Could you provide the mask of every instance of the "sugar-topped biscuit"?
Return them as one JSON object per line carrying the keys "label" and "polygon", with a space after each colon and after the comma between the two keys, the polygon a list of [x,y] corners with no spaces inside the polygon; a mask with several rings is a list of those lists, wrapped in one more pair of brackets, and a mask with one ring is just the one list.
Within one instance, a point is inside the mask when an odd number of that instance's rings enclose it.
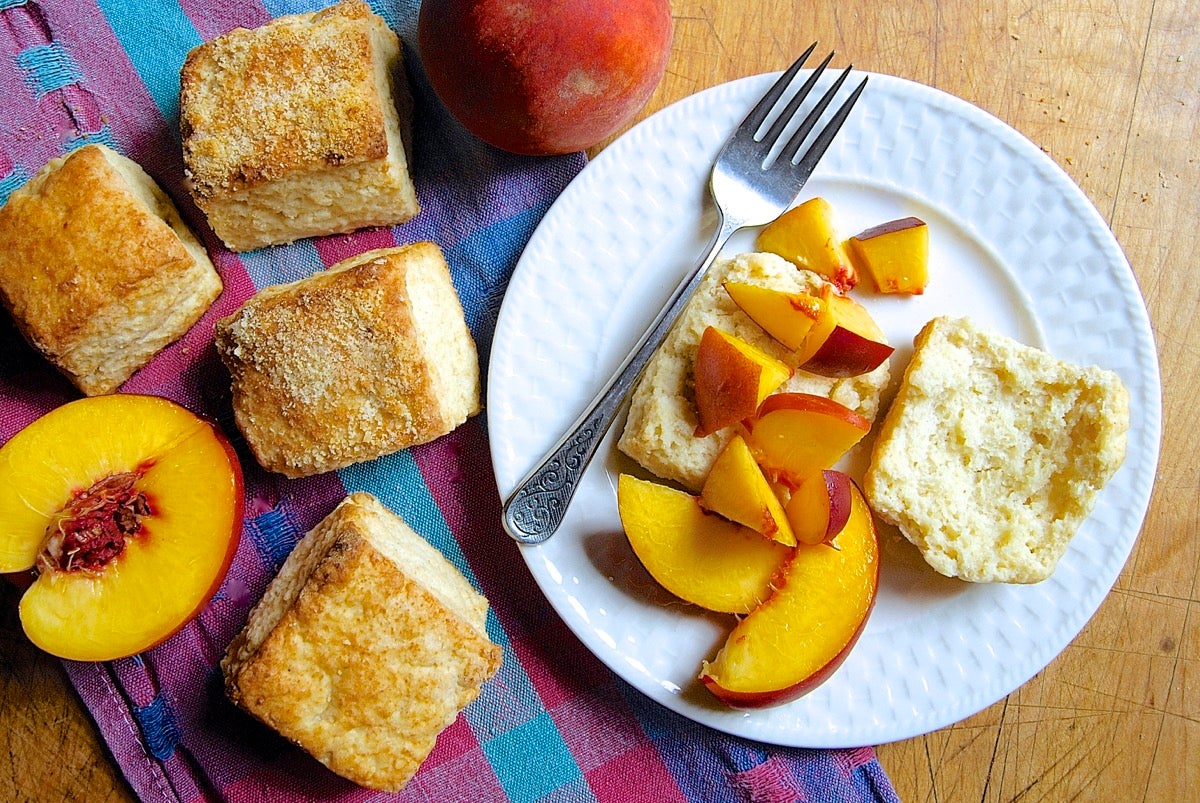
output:
{"label": "sugar-topped biscuit", "polygon": [[486,633],[488,603],[450,561],[371,494],[352,493],[298,543],[221,662],[228,695],[237,705],[303,748],[339,775],[371,789],[397,791],[406,785],[435,746],[437,737],[480,692],[483,683],[499,669],[503,654]]}
{"label": "sugar-topped biscuit", "polygon": [[280,17],[254,30],[238,28],[190,51],[181,70],[180,120],[184,161],[193,196],[216,234],[236,252],[308,237],[401,223],[418,214],[419,206],[410,173],[409,133],[412,104],[403,69],[400,38],[361,0],[346,0],[321,11]]}
{"label": "sugar-topped biscuit", "polygon": [[215,333],[218,352],[231,373],[235,421],[261,466],[294,477],[324,472],[385,455],[445,435],[481,409],[480,374],[476,349],[442,252],[430,241],[407,246],[369,251],[297,282],[262,289],[234,314],[218,322]]}

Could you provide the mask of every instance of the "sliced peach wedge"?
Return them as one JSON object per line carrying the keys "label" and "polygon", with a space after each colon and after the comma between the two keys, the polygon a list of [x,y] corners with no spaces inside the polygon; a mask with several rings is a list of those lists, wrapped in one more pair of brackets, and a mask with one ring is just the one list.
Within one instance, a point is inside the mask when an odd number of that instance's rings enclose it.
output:
{"label": "sliced peach wedge", "polygon": [[794,293],[742,282],[725,282],[723,287],[738,307],[773,338],[791,350],[800,350],[814,325],[822,316],[822,303],[819,298],[805,292]]}
{"label": "sliced peach wedge", "polygon": [[695,437],[706,437],[753,414],[763,399],[785,382],[793,373],[791,368],[771,355],[731,334],[710,326],[702,334],[696,353],[693,369],[695,400],[698,422]]}
{"label": "sliced peach wedge", "polygon": [[852,488],[852,509],[848,522],[834,541],[835,548],[825,545],[797,545],[771,597],[737,624],[713,660],[703,662],[700,680],[719,699],[732,707],[751,708],[785,702],[807,693],[825,681],[843,663],[862,632],[875,602],[879,579],[879,546],[872,516],[857,486]]}
{"label": "sliced peach wedge", "polygon": [[660,585],[675,596],[709,610],[725,613],[746,614],[769,597],[773,578],[793,551],[750,529],[704,511],[696,497],[673,488],[623,474],[618,477],[618,509],[626,535],[638,559]]}
{"label": "sliced peach wedge", "polygon": [[36,420],[0,447],[0,573],[36,569],[38,576],[20,600],[20,619],[31,642],[60,658],[88,661],[109,660],[138,653],[165,640],[200,611],[220,585],[236,549],[242,526],[243,496],[242,474],[236,455],[219,428],[169,400],[149,396],[119,394],[72,401]]}
{"label": "sliced peach wedge", "polygon": [[867,434],[871,425],[869,419],[829,398],[805,393],[779,393],[766,398],[754,417],[747,421],[747,442],[769,479],[793,488],[804,478],[832,466]]}
{"label": "sliced peach wedge", "polygon": [[812,545],[832,542],[849,521],[852,503],[852,480],[843,472],[832,469],[825,469],[802,477],[793,490],[785,508],[787,520],[798,543]]}
{"label": "sliced peach wedge", "polygon": [[848,291],[859,282],[857,272],[844,247],[834,225],[832,207],[824,198],[814,197],[785,212],[761,230],[755,242],[756,250],[778,254],[800,268],[812,271],[825,277],[842,291]]}
{"label": "sliced peach wedge", "polygon": [[886,337],[867,309],[853,299],[837,292],[829,285],[822,287],[820,298],[820,315],[807,336],[798,356],[798,364],[806,371],[828,377],[841,378],[858,375],[872,371],[890,357],[895,349],[886,342]]}
{"label": "sliced peach wedge", "polygon": [[786,546],[795,546],[796,540],[782,504],[756,462],[743,437],[735,435],[718,455],[706,479],[699,498],[702,507],[752,529]]}

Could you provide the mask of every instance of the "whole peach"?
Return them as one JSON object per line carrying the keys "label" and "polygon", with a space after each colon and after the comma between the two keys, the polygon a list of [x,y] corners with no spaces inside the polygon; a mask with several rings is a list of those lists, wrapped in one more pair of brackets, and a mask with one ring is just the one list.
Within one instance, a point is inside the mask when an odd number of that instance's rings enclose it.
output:
{"label": "whole peach", "polygon": [[521,154],[546,155],[572,152],[593,146],[619,130],[643,107],[665,72],[672,32],[669,0],[423,0],[418,19],[418,43],[425,70],[436,93],[456,119],[475,135],[498,148]]}

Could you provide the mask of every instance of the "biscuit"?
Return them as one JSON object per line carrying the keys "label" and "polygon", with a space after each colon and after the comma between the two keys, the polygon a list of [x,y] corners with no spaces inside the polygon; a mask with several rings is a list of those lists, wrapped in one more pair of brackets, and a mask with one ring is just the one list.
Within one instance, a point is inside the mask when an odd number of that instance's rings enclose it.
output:
{"label": "biscuit", "polygon": [[878,517],[897,526],[938,573],[975,582],[1036,583],[1050,576],[1104,486],[1123,462],[1129,421],[1128,392],[1115,373],[1093,366],[1078,366],[977,325],[967,318],[937,317],[926,324],[915,340],[915,352],[879,432],[864,481],[864,493]]}
{"label": "biscuit", "polygon": [[223,290],[221,280],[203,247],[184,223],[172,201],[136,163],[103,145],[87,145],[48,163],[0,208],[0,299],[24,337],[85,395],[112,393],[165,347],[183,335],[204,313]]}
{"label": "biscuit", "polygon": [[[745,282],[789,292],[818,292],[825,280],[813,272],[799,270],[784,258],[768,253],[751,253],[717,261],[711,267],[665,341],[651,359],[632,392],[629,413],[617,447],[656,476],[677,482],[693,492],[699,491],[715,459],[734,433],[730,427],[698,439],[694,434],[697,425],[692,380],[692,366],[701,335],[707,326],[714,326],[757,347],[795,368],[797,355],[770,337],[734,303],[722,286],[724,281]],[[888,360],[868,374],[838,379],[819,376],[799,370],[776,392],[802,392],[828,397],[872,420],[877,413],[880,395],[888,380]]]}
{"label": "biscuit", "polygon": [[420,211],[410,172],[409,147],[412,103],[403,69],[400,39],[362,0],[345,0],[322,11],[280,17],[255,30],[239,28],[191,50],[181,70],[180,119],[184,163],[194,201],[206,214],[213,230],[231,250],[244,251],[307,237],[403,223]]}
{"label": "biscuit", "polygon": [[217,322],[217,350],[231,374],[235,421],[261,466],[293,478],[321,473],[388,454],[445,435],[481,409],[480,371],[476,349],[442,252],[430,241],[367,252],[300,281],[262,289],[237,312]]}
{"label": "biscuit", "polygon": [[487,601],[445,557],[374,497],[362,492],[352,494],[298,543],[222,659],[227,695],[234,703],[313,755],[335,773],[371,789],[399,791],[410,779],[434,747],[437,737],[479,693],[482,685],[501,665],[501,649],[486,636]]}

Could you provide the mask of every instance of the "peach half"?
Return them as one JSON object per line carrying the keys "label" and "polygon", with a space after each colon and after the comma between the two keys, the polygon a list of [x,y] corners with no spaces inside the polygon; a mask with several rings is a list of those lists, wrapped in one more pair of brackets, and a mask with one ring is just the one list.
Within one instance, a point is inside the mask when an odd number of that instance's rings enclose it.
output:
{"label": "peach half", "polygon": [[747,441],[759,464],[770,479],[794,489],[802,479],[832,466],[867,434],[872,423],[864,416],[826,397],[802,393],[779,393],[766,398],[754,417],[747,421]]}
{"label": "peach half", "polygon": [[879,578],[879,548],[872,515],[857,486],[853,487],[850,519],[832,545],[797,545],[769,599],[738,623],[712,662],[703,662],[700,680],[719,700],[733,707],[754,708],[785,702],[811,691],[831,676],[844,661],[861,634],[875,602]]}
{"label": "peach half", "polygon": [[785,212],[761,230],[754,244],[757,250],[778,254],[800,268],[812,271],[826,278],[842,291],[848,291],[859,282],[857,272],[843,245],[834,225],[832,207],[824,198],[814,197]]}
{"label": "peach half", "polygon": [[772,581],[792,550],[745,527],[704,511],[696,497],[673,488],[623,474],[618,477],[618,509],[625,533],[640,562],[662,587],[679,598],[709,610],[725,613],[746,614],[769,597]]}
{"label": "peach half", "polygon": [[695,437],[704,437],[753,415],[761,402],[792,375],[792,369],[771,355],[731,334],[710,326],[702,333],[695,357],[693,369],[695,400],[698,422]]}
{"label": "peach half", "polygon": [[851,252],[857,261],[872,278],[877,289],[883,293],[922,295],[928,282],[929,232],[925,222],[915,217],[907,217],[874,226],[850,238],[848,242]]}
{"label": "peach half", "polygon": [[796,541],[782,504],[757,463],[743,437],[735,435],[718,455],[711,468],[700,494],[700,503],[703,508],[750,528],[786,546],[794,546]]}
{"label": "peach half", "polygon": [[165,640],[199,612],[219,587],[236,550],[242,525],[243,489],[241,469],[235,453],[219,428],[169,400],[150,396],[119,394],[80,399],[60,407],[29,424],[0,448],[0,573],[36,569],[37,577],[21,598],[19,613],[24,630],[34,644],[58,657],[86,661],[108,660],[136,654]]}

